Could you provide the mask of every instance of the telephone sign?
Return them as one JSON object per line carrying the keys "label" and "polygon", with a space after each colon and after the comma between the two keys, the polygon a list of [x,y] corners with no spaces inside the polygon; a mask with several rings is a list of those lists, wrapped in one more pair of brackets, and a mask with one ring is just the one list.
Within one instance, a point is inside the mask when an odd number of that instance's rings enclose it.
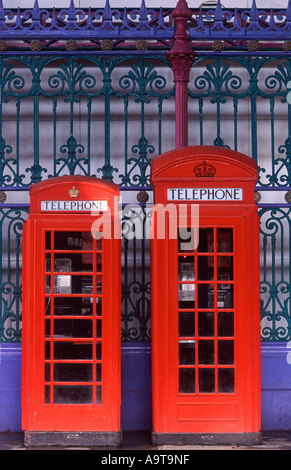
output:
{"label": "telephone sign", "polygon": [[120,302],[120,237],[102,237],[102,224],[94,224],[99,216],[107,225],[118,226],[117,200],[119,192],[117,185],[92,177],[66,176],[51,179],[35,184],[30,191],[31,204],[28,221],[24,224],[23,243],[23,357],[22,388],[22,422],[26,446],[65,445],[119,445],[121,440],[120,417]]}
{"label": "telephone sign", "polygon": [[167,197],[169,201],[224,201],[222,200],[231,201],[240,201],[243,199],[243,195],[242,188],[167,188]]}
{"label": "telephone sign", "polygon": [[[240,443],[250,444],[260,441],[260,314],[259,279],[259,221],[257,207],[254,201],[254,186],[258,177],[257,165],[251,158],[228,149],[208,146],[194,146],[174,150],[152,159],[151,180],[155,195],[152,222],[151,245],[151,315],[152,347],[153,427],[152,438],[154,444]],[[178,220],[175,238],[172,229],[175,211],[169,209],[164,239],[157,234],[158,217],[165,214],[166,208],[174,204],[177,209],[186,204],[190,214],[192,206],[199,203],[199,220],[194,223],[188,215]]]}
{"label": "telephone sign", "polygon": [[107,201],[89,201],[67,200],[65,201],[41,201],[41,211],[54,211],[52,212],[61,211],[83,211],[107,211]]}

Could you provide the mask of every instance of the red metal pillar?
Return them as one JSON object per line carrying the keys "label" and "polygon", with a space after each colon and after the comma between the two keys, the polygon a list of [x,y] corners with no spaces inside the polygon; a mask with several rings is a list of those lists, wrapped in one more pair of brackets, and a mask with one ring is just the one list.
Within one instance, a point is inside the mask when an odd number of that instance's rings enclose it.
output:
{"label": "red metal pillar", "polygon": [[195,56],[195,52],[191,48],[188,39],[186,28],[187,21],[191,18],[192,14],[191,10],[188,7],[187,0],[179,0],[176,7],[173,11],[172,15],[175,20],[175,25],[174,44],[172,49],[167,53],[167,57],[171,65],[173,71],[176,90],[175,91],[175,107],[176,111],[175,126],[175,141],[176,149],[188,145],[188,92],[189,72]]}

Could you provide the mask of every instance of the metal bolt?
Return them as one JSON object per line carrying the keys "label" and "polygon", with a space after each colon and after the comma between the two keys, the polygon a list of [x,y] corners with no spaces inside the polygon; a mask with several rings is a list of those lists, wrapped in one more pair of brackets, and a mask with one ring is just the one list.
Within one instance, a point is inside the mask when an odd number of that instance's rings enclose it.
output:
{"label": "metal bolt", "polygon": [[40,51],[42,48],[42,44],[40,40],[32,40],[30,43],[30,49],[33,51]]}
{"label": "metal bolt", "polygon": [[6,42],[1,40],[0,43],[0,51],[4,52],[5,51],[7,50],[7,44]]}
{"label": "metal bolt", "polygon": [[147,41],[143,40],[138,40],[136,43],[136,49],[142,51],[146,51],[148,49],[148,45]]}
{"label": "metal bolt", "polygon": [[4,191],[0,191],[0,202],[2,203],[6,201],[7,197],[6,193]]}
{"label": "metal bolt", "polygon": [[261,200],[261,193],[257,191],[255,191],[254,197],[254,201],[255,203],[259,203]]}
{"label": "metal bolt", "polygon": [[259,41],[255,40],[251,40],[247,42],[247,48],[248,50],[253,52],[254,51],[258,51],[260,49],[260,45]]}
{"label": "metal bolt", "polygon": [[288,41],[288,40],[284,42],[282,46],[284,51],[286,51],[286,52],[291,50],[291,41]]}
{"label": "metal bolt", "polygon": [[223,50],[224,48],[224,42],[219,40],[215,40],[212,44],[212,49],[215,51],[219,52]]}
{"label": "metal bolt", "polygon": [[112,50],[113,46],[113,42],[110,40],[102,40],[100,46],[103,51],[108,51]]}
{"label": "metal bolt", "polygon": [[136,197],[137,197],[138,202],[141,203],[146,203],[148,201],[149,197],[148,193],[147,192],[142,190],[142,191],[139,192]]}
{"label": "metal bolt", "polygon": [[68,40],[66,43],[65,48],[66,46],[67,51],[75,51],[77,48],[77,42],[73,40]]}

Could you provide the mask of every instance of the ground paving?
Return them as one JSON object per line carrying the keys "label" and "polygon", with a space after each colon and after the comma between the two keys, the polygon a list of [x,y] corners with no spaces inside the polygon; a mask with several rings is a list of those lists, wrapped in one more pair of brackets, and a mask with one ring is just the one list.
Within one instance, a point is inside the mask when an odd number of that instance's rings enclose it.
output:
{"label": "ground paving", "polygon": [[159,453],[163,452],[168,453],[174,452],[201,451],[226,450],[233,451],[254,450],[258,451],[267,450],[291,450],[291,431],[285,431],[277,432],[275,431],[262,433],[262,444],[250,446],[220,445],[190,445],[182,446],[164,445],[155,447],[151,445],[150,432],[143,432],[133,431],[133,432],[123,432],[123,445],[119,448],[98,448],[84,447],[80,448],[76,447],[67,447],[63,448],[57,447],[26,448],[23,442],[23,433],[14,433],[8,432],[4,433],[0,433],[0,450],[35,450],[87,450],[114,451],[118,450],[123,451],[132,450],[155,451]]}

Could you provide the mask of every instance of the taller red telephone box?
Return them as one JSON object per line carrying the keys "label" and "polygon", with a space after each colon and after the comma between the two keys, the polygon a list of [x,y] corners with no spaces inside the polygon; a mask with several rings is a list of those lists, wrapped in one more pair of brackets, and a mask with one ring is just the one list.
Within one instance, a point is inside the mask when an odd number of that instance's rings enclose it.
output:
{"label": "taller red telephone box", "polygon": [[[152,159],[151,179],[155,194],[155,199],[151,246],[151,287],[153,426],[152,438],[154,444],[213,444],[224,443],[251,444],[260,441],[260,314],[259,279],[259,220],[257,207],[254,201],[254,186],[258,178],[257,166],[254,160],[237,152],[223,148],[207,146],[194,146],[171,151]],[[199,222],[192,223],[191,209],[199,207]],[[166,224],[163,237],[158,226],[164,218]],[[184,208],[184,216],[180,217],[178,212]]]}
{"label": "taller red telephone box", "polygon": [[44,181],[33,185],[30,192],[31,203],[28,221],[24,224],[23,241],[23,360],[22,383],[22,425],[25,432],[25,444],[29,446],[50,445],[118,445],[121,440],[120,417],[120,306],[121,302],[120,287],[120,240],[118,210],[119,188],[115,185],[93,177],[65,176]]}

